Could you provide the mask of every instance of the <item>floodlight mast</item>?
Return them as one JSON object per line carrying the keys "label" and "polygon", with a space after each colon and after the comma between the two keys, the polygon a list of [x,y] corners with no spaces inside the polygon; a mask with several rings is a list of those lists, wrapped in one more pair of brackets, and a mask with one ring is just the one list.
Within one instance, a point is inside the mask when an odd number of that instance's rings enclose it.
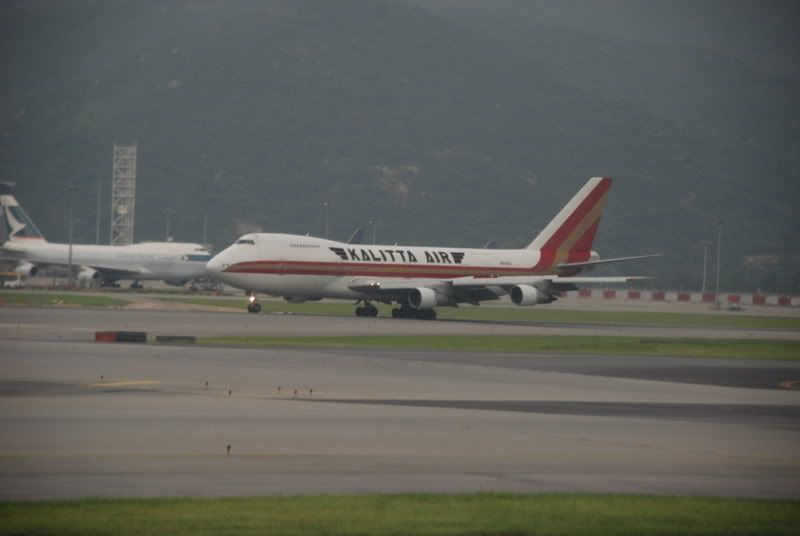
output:
{"label": "floodlight mast", "polygon": [[125,145],[118,145],[114,143],[112,179],[111,230],[111,245],[129,245],[133,243],[134,237],[134,223],[136,176],[137,144]]}

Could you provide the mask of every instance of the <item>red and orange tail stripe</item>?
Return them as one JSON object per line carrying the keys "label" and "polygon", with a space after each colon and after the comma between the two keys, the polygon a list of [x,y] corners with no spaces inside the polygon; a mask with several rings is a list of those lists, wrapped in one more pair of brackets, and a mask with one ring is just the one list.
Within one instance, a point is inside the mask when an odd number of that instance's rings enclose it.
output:
{"label": "red and orange tail stripe", "polygon": [[529,247],[534,248],[538,246],[542,255],[534,268],[536,272],[553,272],[557,264],[567,262],[581,262],[590,259],[591,247],[600,221],[612,178],[591,178],[587,183],[562,210]]}

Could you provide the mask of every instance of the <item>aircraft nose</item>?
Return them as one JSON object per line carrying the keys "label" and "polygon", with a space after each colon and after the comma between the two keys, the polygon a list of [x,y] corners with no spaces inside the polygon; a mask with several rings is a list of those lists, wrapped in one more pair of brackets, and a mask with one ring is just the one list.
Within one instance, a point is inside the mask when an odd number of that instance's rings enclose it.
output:
{"label": "aircraft nose", "polygon": [[207,263],[206,268],[207,271],[213,274],[219,274],[223,270],[224,266],[220,255],[216,255]]}

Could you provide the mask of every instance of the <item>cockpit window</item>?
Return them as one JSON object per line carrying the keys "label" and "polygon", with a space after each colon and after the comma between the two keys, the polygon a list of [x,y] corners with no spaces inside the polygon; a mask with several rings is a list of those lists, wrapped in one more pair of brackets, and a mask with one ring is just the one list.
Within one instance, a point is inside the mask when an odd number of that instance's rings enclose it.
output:
{"label": "cockpit window", "polygon": [[254,245],[254,240],[248,239],[241,239],[237,241],[236,244],[245,244]]}

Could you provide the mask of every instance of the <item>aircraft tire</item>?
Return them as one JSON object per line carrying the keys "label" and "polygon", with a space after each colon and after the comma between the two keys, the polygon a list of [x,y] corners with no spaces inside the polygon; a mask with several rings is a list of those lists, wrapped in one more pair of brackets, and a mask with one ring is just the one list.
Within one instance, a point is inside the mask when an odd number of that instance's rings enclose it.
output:
{"label": "aircraft tire", "polygon": [[435,320],[437,317],[437,312],[433,309],[426,309],[424,310],[420,310],[416,312],[415,318],[422,320]]}
{"label": "aircraft tire", "polygon": [[398,308],[394,309],[392,314],[394,318],[404,319],[413,318],[415,312],[411,309],[403,307]]}
{"label": "aircraft tire", "polygon": [[378,317],[378,309],[373,305],[370,304],[365,306],[356,308],[355,312],[358,317]]}
{"label": "aircraft tire", "polygon": [[262,308],[260,304],[258,303],[249,303],[247,307],[248,312],[256,314],[260,312]]}

